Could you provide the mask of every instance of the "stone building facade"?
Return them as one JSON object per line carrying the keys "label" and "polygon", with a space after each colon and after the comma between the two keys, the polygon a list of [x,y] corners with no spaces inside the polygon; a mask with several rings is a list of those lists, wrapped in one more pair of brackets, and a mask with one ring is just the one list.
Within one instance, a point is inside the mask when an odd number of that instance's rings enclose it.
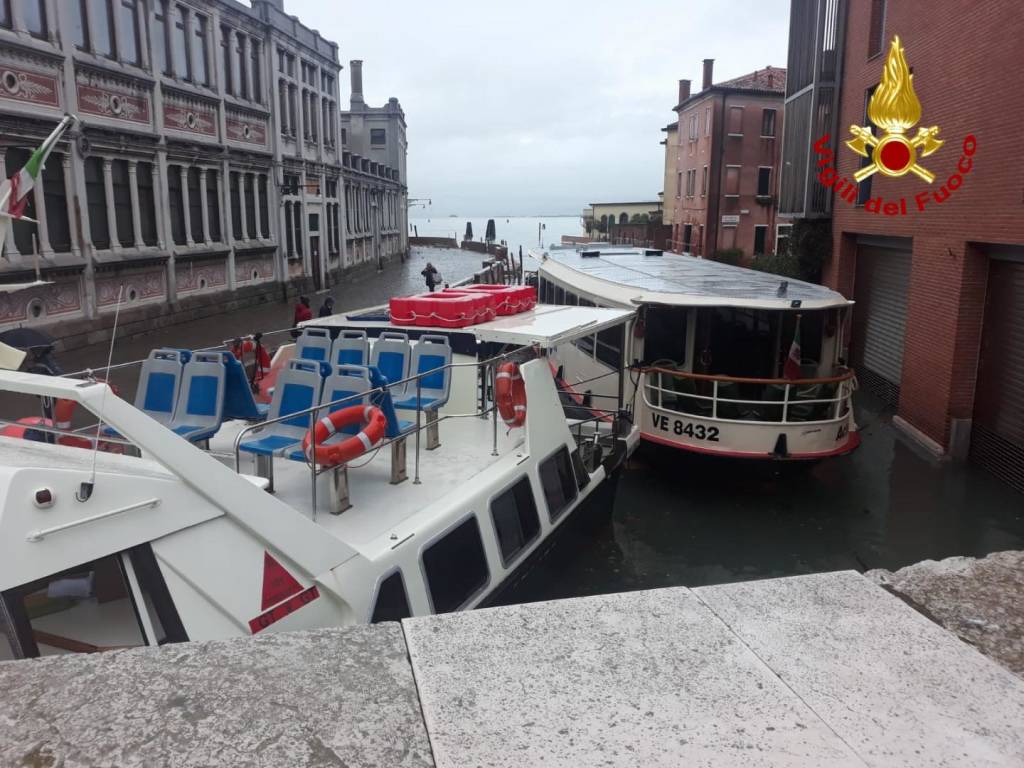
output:
{"label": "stone building facade", "polygon": [[0,294],[0,329],[25,324],[50,326],[56,335],[101,331],[109,325],[123,285],[121,312],[143,316],[173,315],[203,304],[257,302],[290,287],[325,288],[356,263],[347,253],[339,99],[339,47],[285,13],[282,0],[252,0],[252,8],[231,0],[0,0],[0,173],[10,177],[67,111],[81,119],[55,147],[26,212],[38,225],[18,221],[11,227],[0,263],[0,282],[17,282],[38,274],[52,284],[13,294]]}
{"label": "stone building facade", "polygon": [[346,228],[348,249],[354,264],[383,261],[408,252],[408,234],[406,170],[407,140],[404,113],[397,98],[391,97],[383,107],[371,107],[366,104],[363,93],[362,61],[354,60],[350,62],[351,93],[349,110],[341,112],[341,130],[343,149],[344,194],[347,208]]}

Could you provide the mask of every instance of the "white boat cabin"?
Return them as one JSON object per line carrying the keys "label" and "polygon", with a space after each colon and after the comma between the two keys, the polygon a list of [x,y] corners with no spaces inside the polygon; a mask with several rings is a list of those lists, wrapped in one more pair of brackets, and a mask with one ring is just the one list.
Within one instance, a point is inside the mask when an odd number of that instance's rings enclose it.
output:
{"label": "white boat cabin", "polygon": [[638,317],[625,328],[610,329],[559,347],[557,354],[566,381],[581,402],[603,403],[618,396],[602,373],[609,373],[621,355],[635,365],[626,398],[644,440],[698,453],[745,459],[813,460],[850,452],[860,443],[851,403],[856,378],[842,358],[844,320],[852,302],[826,287],[741,267],[655,250],[599,244],[552,248],[534,257],[541,261],[537,276],[541,304],[634,308]]}
{"label": "white boat cabin", "polygon": [[[386,620],[472,608],[498,599],[574,518],[608,511],[619,469],[637,434],[623,421],[567,419],[547,358],[551,349],[582,334],[622,325],[633,316],[629,310],[549,306],[456,331],[401,328],[363,314],[319,319],[274,356],[277,376],[269,409],[256,405],[239,361],[223,350],[156,350],[142,365],[134,406],[98,380],[0,371],[0,390],[76,406],[72,428],[6,422],[0,441],[0,660]],[[325,415],[354,403],[382,409],[388,432],[371,450],[339,467],[313,465],[302,449],[303,438]],[[509,429],[498,417],[493,395],[498,367],[517,363],[527,409],[523,426]],[[115,382],[120,367],[106,373]]]}

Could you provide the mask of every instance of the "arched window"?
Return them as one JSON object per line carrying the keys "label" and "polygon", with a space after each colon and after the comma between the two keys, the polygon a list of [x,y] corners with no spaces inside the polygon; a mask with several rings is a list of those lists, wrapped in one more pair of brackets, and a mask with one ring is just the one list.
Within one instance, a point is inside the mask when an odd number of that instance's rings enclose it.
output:
{"label": "arched window", "polygon": [[627,213],[624,212],[619,215],[619,225],[629,224],[629,217]]}
{"label": "arched window", "polygon": [[602,226],[606,226],[608,221],[608,215],[602,215],[600,220],[602,225]]}

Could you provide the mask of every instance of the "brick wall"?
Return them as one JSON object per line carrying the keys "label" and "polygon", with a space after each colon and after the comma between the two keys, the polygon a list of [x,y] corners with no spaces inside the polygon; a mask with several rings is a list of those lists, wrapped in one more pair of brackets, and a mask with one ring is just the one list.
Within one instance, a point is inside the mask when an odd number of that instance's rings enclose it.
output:
{"label": "brick wall", "polygon": [[[838,126],[864,123],[865,92],[878,83],[893,35],[898,33],[914,77],[914,88],[923,105],[920,126],[939,125],[943,147],[920,162],[937,176],[931,186],[911,174],[896,179],[874,174],[871,193],[891,201],[906,198],[909,215],[888,217],[835,200],[833,256],[825,269],[825,283],[856,299],[854,276],[857,234],[913,237],[913,254],[899,415],[943,446],[948,444],[951,418],[971,418],[988,268],[983,243],[1024,244],[1024,183],[1019,168],[1020,147],[1019,130],[1024,117],[1024,90],[1016,85],[1021,68],[1019,43],[1006,27],[1021,15],[1018,0],[993,0],[967,7],[953,0],[888,0],[881,54],[867,59],[871,0],[850,0],[844,61],[844,76]],[[963,183],[944,203],[928,200],[923,211],[916,210],[915,194],[937,191],[956,170],[966,135],[974,134],[978,144],[970,172],[963,175]],[[837,171],[850,179],[861,159],[845,147],[843,134],[838,142]]]}

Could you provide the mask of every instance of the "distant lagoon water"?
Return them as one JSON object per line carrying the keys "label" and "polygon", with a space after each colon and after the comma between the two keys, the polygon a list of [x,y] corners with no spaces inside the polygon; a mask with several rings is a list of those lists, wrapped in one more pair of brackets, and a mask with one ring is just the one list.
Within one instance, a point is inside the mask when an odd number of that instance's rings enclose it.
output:
{"label": "distant lagoon water", "polygon": [[[488,218],[494,218],[497,242],[505,242],[516,255],[521,245],[524,253],[531,249],[536,249],[540,243],[545,247],[553,243],[560,244],[562,235],[582,236],[584,232],[580,215],[564,216],[518,217],[497,216],[491,217],[460,217],[438,216],[410,218],[410,224],[421,237],[451,237],[461,242],[465,233],[467,221],[472,224],[474,240],[483,241]],[[542,227],[540,231],[542,239],[538,240],[538,224]]]}

